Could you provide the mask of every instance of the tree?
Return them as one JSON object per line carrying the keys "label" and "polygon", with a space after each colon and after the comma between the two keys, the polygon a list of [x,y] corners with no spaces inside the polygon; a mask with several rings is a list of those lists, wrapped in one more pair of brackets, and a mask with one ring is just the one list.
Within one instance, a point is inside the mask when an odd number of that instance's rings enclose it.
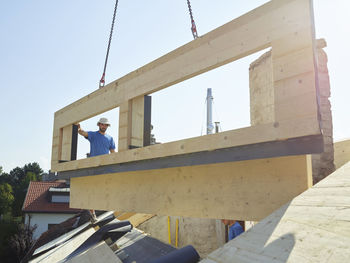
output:
{"label": "tree", "polygon": [[37,178],[36,174],[32,172],[27,172],[26,176],[20,181],[16,188],[15,195],[16,198],[14,202],[13,203],[12,210],[12,214],[15,216],[21,216],[22,214],[22,208],[25,198],[28,188],[30,181],[38,181]]}
{"label": "tree", "polygon": [[[42,176],[43,171],[40,167],[38,163],[35,162],[24,165],[24,167],[17,167],[13,169],[8,173],[4,172],[2,167],[0,165],[0,214],[8,210],[12,209],[12,216],[22,216],[22,211],[21,211],[30,180],[31,181],[40,181]],[[19,262],[27,252],[33,242],[33,232],[35,228],[23,225],[19,226],[17,222],[12,219],[0,222],[0,262]],[[11,199],[10,193],[13,194]]]}
{"label": "tree", "polygon": [[41,181],[42,177],[43,171],[40,166],[37,162],[33,162],[33,163],[26,164],[23,168],[25,174],[27,175],[28,172],[35,174],[36,178],[36,180]]}
{"label": "tree", "polygon": [[11,209],[12,204],[14,200],[13,191],[11,185],[7,183],[3,183],[1,184],[0,185],[0,215],[2,215],[10,211]]}
{"label": "tree", "polygon": [[22,180],[25,176],[25,174],[24,169],[19,167],[15,167],[15,168],[11,170],[9,174],[10,176],[11,183],[12,183],[14,187],[21,181],[22,181]]}
{"label": "tree", "polygon": [[37,162],[32,163],[26,164],[23,168],[17,167],[10,171],[10,177],[14,184],[13,186],[15,199],[13,203],[12,210],[12,214],[15,216],[22,216],[22,207],[30,181],[41,181],[41,178],[43,171]]}
{"label": "tree", "polygon": [[18,231],[18,223],[13,221],[14,220],[1,220],[0,223],[0,258],[2,263],[12,263],[17,261],[17,257],[14,252],[10,247],[9,243],[10,237],[15,235]]}
{"label": "tree", "polygon": [[11,179],[9,174],[4,172],[2,166],[0,166],[0,184],[3,183],[8,183],[10,184]]}
{"label": "tree", "polygon": [[41,181],[43,171],[37,162],[32,162],[34,163],[29,163],[25,165],[21,168],[22,167],[17,167],[13,169],[8,173],[4,173],[1,166],[0,175],[0,184],[6,183],[10,185],[12,189],[14,200],[12,203],[12,216],[21,216],[23,211],[21,211],[28,187],[30,181]]}
{"label": "tree", "polygon": [[18,230],[16,234],[10,238],[9,243],[10,246],[12,250],[13,250],[17,257],[18,262],[22,262],[21,261],[25,256],[33,244],[35,240],[34,241],[33,234],[34,232],[37,227],[37,225],[32,226],[25,224],[20,224],[18,228]]}
{"label": "tree", "polygon": [[14,188],[17,185],[21,184],[22,181],[25,180],[28,173],[35,174],[36,181],[37,180],[41,180],[41,177],[43,173],[43,171],[39,165],[38,163],[34,162],[33,163],[25,164],[23,168],[17,167],[11,170],[9,174],[10,175],[10,179],[13,184]]}

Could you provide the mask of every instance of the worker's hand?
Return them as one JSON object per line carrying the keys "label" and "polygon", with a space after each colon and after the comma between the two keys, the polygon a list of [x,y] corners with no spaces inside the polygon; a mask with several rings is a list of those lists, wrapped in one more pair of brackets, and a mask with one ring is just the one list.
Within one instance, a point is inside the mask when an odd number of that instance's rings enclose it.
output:
{"label": "worker's hand", "polygon": [[78,133],[86,138],[88,137],[88,132],[86,132],[82,129],[81,128],[79,123],[76,124],[78,128]]}
{"label": "worker's hand", "polygon": [[82,131],[80,124],[81,123],[78,123],[74,125],[78,126],[77,127],[78,133],[80,133],[81,129]]}

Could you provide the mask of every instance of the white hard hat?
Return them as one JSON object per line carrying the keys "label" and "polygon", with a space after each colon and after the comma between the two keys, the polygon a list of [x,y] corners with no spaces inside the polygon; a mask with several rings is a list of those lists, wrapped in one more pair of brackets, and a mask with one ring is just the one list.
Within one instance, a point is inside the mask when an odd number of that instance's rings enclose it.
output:
{"label": "white hard hat", "polygon": [[110,124],[107,118],[101,117],[103,118],[99,118],[101,119],[97,122],[97,126],[100,124],[108,124],[106,125],[110,126]]}

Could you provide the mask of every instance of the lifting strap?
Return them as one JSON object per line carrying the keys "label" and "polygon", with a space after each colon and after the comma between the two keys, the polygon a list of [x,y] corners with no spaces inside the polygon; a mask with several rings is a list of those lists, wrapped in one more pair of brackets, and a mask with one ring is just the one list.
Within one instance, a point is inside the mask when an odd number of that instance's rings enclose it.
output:
{"label": "lifting strap", "polygon": [[[116,12],[117,12],[118,0],[116,0],[115,4],[113,17],[112,21],[111,28],[108,45],[105,60],[104,67],[103,71],[102,76],[99,82],[99,88],[103,88],[105,85],[105,77],[107,62],[108,60],[110,47],[113,33],[113,30],[115,22]],[[187,0],[188,7],[191,21],[191,29],[194,39],[198,38],[198,35],[196,25],[193,16],[190,2],[191,1]]]}

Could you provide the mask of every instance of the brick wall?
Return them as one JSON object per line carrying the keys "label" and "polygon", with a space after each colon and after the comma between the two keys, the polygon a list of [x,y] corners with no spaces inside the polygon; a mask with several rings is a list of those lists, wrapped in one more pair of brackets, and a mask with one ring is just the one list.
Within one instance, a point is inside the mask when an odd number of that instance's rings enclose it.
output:
{"label": "brick wall", "polygon": [[327,176],[335,170],[334,163],[333,131],[332,119],[331,106],[329,99],[330,95],[330,86],[329,75],[327,65],[328,60],[327,55],[323,49],[326,45],[326,41],[323,39],[319,39],[321,40],[317,40],[318,77],[319,83],[319,97],[320,113],[321,121],[324,143],[324,152],[320,154],[315,154],[312,156],[313,176],[313,180],[314,184],[321,180]]}

